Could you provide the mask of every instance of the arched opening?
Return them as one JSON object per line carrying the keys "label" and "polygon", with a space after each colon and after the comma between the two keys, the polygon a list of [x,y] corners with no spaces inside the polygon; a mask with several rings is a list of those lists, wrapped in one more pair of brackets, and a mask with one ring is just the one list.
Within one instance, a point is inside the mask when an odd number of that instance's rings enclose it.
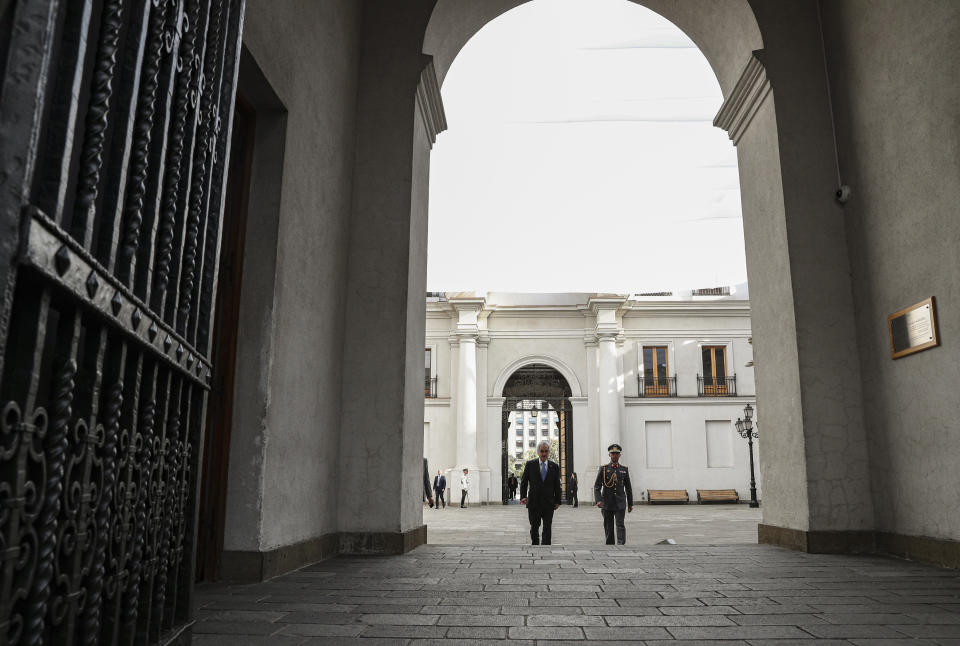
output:
{"label": "arched opening", "polygon": [[551,456],[560,466],[562,488],[565,500],[567,495],[567,485],[574,461],[573,450],[573,409],[570,399],[572,392],[569,384],[560,372],[551,366],[539,363],[530,363],[515,370],[506,382],[503,391],[501,448],[501,490],[503,494],[503,504],[507,504],[513,497],[508,484],[508,477],[511,472],[522,474],[522,462],[529,450],[545,440],[551,443]]}
{"label": "arched opening", "polygon": [[[605,1],[601,3],[527,3],[489,21],[459,52],[456,61],[435,57],[438,76],[443,75],[445,89],[451,86],[469,86],[481,96],[484,108],[493,105],[506,123],[515,116],[516,102],[508,87],[496,83],[504,68],[524,79],[533,77],[527,56],[543,62],[567,55],[577,56],[577,50],[629,52],[626,58],[606,55],[597,58],[593,54],[570,65],[578,70],[575,81],[569,80],[569,92],[589,95],[588,100],[574,102],[583,112],[559,118],[557,114],[546,114],[547,123],[538,121],[534,127],[549,132],[547,138],[563,141],[556,144],[558,163],[544,174],[543,168],[553,160],[530,157],[531,146],[523,147],[523,133],[514,141],[498,141],[493,147],[497,161],[492,157],[468,156],[469,170],[454,194],[467,197],[453,204],[445,203],[439,208],[431,193],[430,242],[430,263],[441,253],[451,254],[451,266],[470,268],[486,278],[501,267],[506,267],[505,278],[492,286],[497,291],[583,292],[583,298],[567,303],[572,307],[583,307],[585,312],[578,320],[562,320],[562,312],[552,312],[550,325],[576,340],[570,351],[586,383],[591,380],[595,383],[590,393],[584,392],[584,416],[578,415],[578,429],[587,439],[578,445],[579,472],[596,466],[606,457],[603,448],[614,442],[625,442],[630,434],[638,457],[646,446],[644,421],[635,400],[630,411],[626,410],[625,397],[638,398],[637,388],[651,397],[662,394],[665,404],[688,404],[665,397],[671,394],[665,364],[658,366],[643,360],[645,351],[656,350],[665,358],[668,346],[675,341],[652,337],[637,329],[625,332],[623,321],[624,303],[616,300],[591,299],[590,293],[627,292],[620,301],[629,300],[629,295],[644,292],[679,294],[685,289],[693,306],[691,293],[694,288],[716,287],[714,263],[707,260],[718,249],[695,243],[694,239],[719,222],[735,222],[735,239],[717,245],[725,254],[738,258],[743,273],[743,241],[740,220],[736,149],[730,145],[723,132],[713,127],[712,122],[723,101],[717,79],[706,58],[683,32],[662,17],[637,4],[621,0]],[[533,333],[542,322],[528,317],[523,324],[506,322],[496,326],[492,323],[499,315],[488,304],[475,305],[485,312],[465,320],[467,303],[453,304],[457,314],[430,311],[427,336],[428,362],[436,363],[426,377],[431,393],[426,408],[427,437],[434,443],[445,434],[457,436],[457,451],[438,452],[432,445],[426,448],[431,463],[449,464],[489,470],[494,497],[498,483],[507,477],[510,465],[505,459],[512,449],[529,449],[530,438],[525,434],[519,448],[514,426],[519,405],[517,398],[510,399],[492,378],[501,364],[492,363],[489,372],[481,369],[487,355],[524,357],[521,344],[511,347],[509,337]],[[455,104],[444,94],[444,103],[450,127],[443,140],[438,140],[431,154],[431,192],[449,177],[438,173],[453,162],[443,156],[454,138],[465,130],[472,131],[476,151],[488,144],[497,127],[487,129],[472,113],[467,119],[462,111],[470,108],[470,101],[460,100]],[[548,247],[552,261],[538,266],[536,253],[530,255],[543,274],[554,274],[558,264],[584,269],[598,267],[600,276],[593,284],[575,283],[576,276],[565,272],[562,279],[539,287],[517,281],[517,273],[532,274],[531,264],[521,265],[518,260],[527,256],[526,249]],[[725,362],[703,362],[699,356],[690,360],[681,392],[687,395],[690,388],[685,383],[695,384],[694,377],[710,380],[707,395],[736,395],[736,388],[715,388],[712,381],[721,379],[724,384],[736,379],[736,369]],[[539,52],[540,42],[532,31],[537,18],[546,21],[552,16],[566,19],[563,29],[576,37],[582,26],[589,40],[574,41],[573,54],[550,40],[548,52]],[[460,413],[451,414],[445,420],[436,412],[445,396],[449,397],[449,408],[463,411],[463,404],[458,401],[459,389],[453,383],[466,380],[478,382],[477,423],[467,431],[460,427]],[[504,178],[522,185],[537,198],[522,203],[507,196],[495,202],[489,200],[490,195],[508,191],[499,180]],[[617,65],[619,74],[609,81],[601,100],[593,93],[598,87],[584,82],[585,78],[603,71],[603,65]],[[729,185],[722,191],[714,191],[704,200],[690,199],[690,185],[705,185],[718,180],[708,176],[718,172]],[[719,142],[722,160],[700,158],[689,144],[691,139],[712,139],[711,144]],[[484,397],[497,398],[506,398],[500,411],[501,424],[496,427],[483,421]],[[718,334],[714,326],[711,337],[675,340],[685,351],[691,341],[702,342],[714,348],[732,348],[733,341]],[[494,48],[491,64],[493,83],[485,77],[477,83],[478,62],[475,48],[484,47],[485,55],[491,56],[490,43]],[[469,276],[462,283],[459,276],[445,284],[431,284],[433,265],[428,270],[428,291],[476,287]],[[607,147],[572,150],[566,143],[570,131],[575,131],[574,139],[603,140]],[[618,95],[615,100],[609,91],[625,78],[637,78],[633,96]],[[467,442],[477,445],[477,465],[463,460],[461,436],[469,434]],[[540,79],[536,90],[545,96],[540,102],[549,107],[559,100],[548,83]],[[724,411],[712,413],[714,424],[728,419],[724,432],[731,436],[737,415]],[[686,431],[691,427],[702,436],[705,432],[705,420],[692,424],[685,420],[684,438],[704,443],[703,438]],[[596,186],[621,191],[607,203],[590,205],[601,191]],[[459,345],[454,361],[459,359],[460,373],[446,360],[447,346]],[[456,232],[456,238],[436,240],[435,235],[441,224]],[[464,336],[476,336],[476,349],[469,345],[470,362],[464,362]],[[567,196],[582,205],[558,218]],[[622,161],[628,157],[645,158],[646,164],[627,168]],[[714,206],[730,196],[733,208],[721,213]],[[698,262],[705,271],[698,274],[685,273],[683,279],[677,276]],[[668,153],[675,156],[668,160],[656,158],[672,141],[677,142]],[[495,252],[504,248],[514,259],[491,259]],[[661,63],[674,65],[670,72],[658,69],[656,74],[647,73]],[[564,70],[542,72],[554,83]],[[670,424],[671,414],[651,417],[659,423]],[[753,378],[750,374],[744,392],[753,397]],[[562,356],[547,344],[539,354]],[[726,279],[725,285],[747,282],[742,272],[735,280]],[[644,203],[644,194],[658,193],[658,200]],[[464,221],[482,222],[484,226],[464,228]],[[550,230],[561,230],[561,235],[555,239],[545,237]],[[749,332],[748,313],[746,331],[739,340],[745,347]],[[696,76],[697,84],[683,82],[684,75]],[[499,439],[496,456],[486,448]],[[519,20],[519,26],[504,30],[503,24]],[[611,149],[616,151],[618,162],[608,163]],[[504,222],[497,223],[493,214],[506,213]],[[661,225],[673,228],[652,233],[650,229]],[[577,169],[564,176],[560,170],[563,166]],[[582,104],[594,100],[598,105],[586,110]],[[488,242],[482,236],[491,231],[496,238]],[[451,302],[463,300],[462,295],[448,295]],[[516,50],[525,38],[529,40],[520,54]],[[498,47],[511,53],[508,57],[494,50]],[[435,18],[442,13],[442,1],[437,7]],[[746,368],[744,359],[736,367],[742,371]],[[583,24],[590,17],[596,18],[588,27]],[[524,114],[529,120],[543,115]],[[512,167],[515,156],[524,159]],[[446,327],[434,326],[440,318]],[[633,422],[633,428],[627,428],[627,418]],[[612,15],[607,11],[614,6],[617,11]],[[502,236],[509,225],[510,236]],[[550,22],[551,29],[557,29],[557,23]],[[553,191],[560,194],[560,199],[554,199]],[[557,256],[564,258],[562,263],[555,262]],[[629,35],[641,31],[631,41]],[[483,201],[482,207],[470,202]],[[463,370],[468,365],[474,374]],[[602,403],[597,394],[603,390]],[[454,317],[459,317],[454,331]],[[595,412],[603,406],[604,414]],[[472,295],[482,299],[484,293]],[[463,238],[469,234],[469,245]],[[682,424],[674,421],[674,429]],[[673,374],[674,394],[676,378]]]}
{"label": "arched opening", "polygon": [[654,293],[746,284],[736,149],[712,122],[723,100],[718,81],[702,51],[678,28],[655,12],[627,0],[603,0],[596,2],[535,0],[506,12],[485,25],[463,46],[443,80],[442,95],[448,126],[431,151],[427,290],[450,291],[546,293]]}

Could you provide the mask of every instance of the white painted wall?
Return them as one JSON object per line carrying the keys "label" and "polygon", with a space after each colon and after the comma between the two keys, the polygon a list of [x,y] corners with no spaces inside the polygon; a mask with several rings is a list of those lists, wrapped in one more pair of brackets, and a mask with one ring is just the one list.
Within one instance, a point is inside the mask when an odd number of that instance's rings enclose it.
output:
{"label": "white painted wall", "polygon": [[[730,298],[696,299],[626,299],[617,312],[617,380],[622,393],[619,431],[614,439],[624,446],[623,462],[631,467],[638,501],[648,488],[687,489],[694,500],[698,489],[736,488],[744,500],[749,497],[749,459],[746,442],[736,434],[733,424],[748,403],[756,406],[753,368],[745,365],[753,360],[749,301]],[[569,380],[573,394],[574,444],[574,469],[591,484],[597,468],[606,461],[606,443],[599,440],[596,316],[588,306],[590,295],[513,295],[489,294],[479,319],[482,338],[487,340],[486,349],[477,351],[477,376],[485,374],[477,403],[477,453],[484,468],[477,475],[477,501],[498,503],[500,495],[502,387],[510,375],[521,365],[540,362],[555,366]],[[425,439],[425,452],[432,472],[454,469],[457,459],[457,420],[458,344],[455,334],[458,317],[454,304],[434,301],[427,303],[425,347],[431,347],[438,397],[425,399],[424,418],[430,432]],[[678,398],[638,398],[637,374],[641,374],[641,349],[644,344],[668,346],[668,374],[678,376]],[[738,397],[698,398],[696,376],[701,373],[701,345],[725,345],[729,375],[737,375]],[[508,450],[514,449],[514,433],[508,433]],[[762,430],[762,410],[755,415]],[[467,295],[450,295],[454,303]],[[648,447],[666,447],[653,454]]]}

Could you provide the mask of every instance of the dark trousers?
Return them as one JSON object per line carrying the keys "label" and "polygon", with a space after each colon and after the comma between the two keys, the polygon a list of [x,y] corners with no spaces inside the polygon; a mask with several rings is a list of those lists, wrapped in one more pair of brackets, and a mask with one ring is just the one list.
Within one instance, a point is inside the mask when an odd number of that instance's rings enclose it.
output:
{"label": "dark trousers", "polygon": [[578,507],[578,496],[577,491],[570,491],[568,495],[569,501],[574,507]]}
{"label": "dark trousers", "polygon": [[617,544],[621,545],[625,544],[625,537],[626,533],[625,526],[625,510],[621,509],[610,511],[602,508],[606,544],[610,545],[614,545],[614,525],[616,525],[616,532]]}
{"label": "dark trousers", "polygon": [[468,492],[468,490],[462,489],[461,502],[460,504],[461,508],[465,506],[465,502]]}
{"label": "dark trousers", "polygon": [[440,508],[442,502],[444,508],[446,505],[444,497],[444,490],[435,489],[435,494],[436,508]]}
{"label": "dark trousers", "polygon": [[[528,506],[528,517],[530,524],[531,545],[536,545],[541,544],[546,545],[550,545],[552,536],[551,531],[552,521],[554,513],[554,507],[552,505],[542,508],[538,507]],[[540,530],[541,521],[543,526],[541,541]]]}

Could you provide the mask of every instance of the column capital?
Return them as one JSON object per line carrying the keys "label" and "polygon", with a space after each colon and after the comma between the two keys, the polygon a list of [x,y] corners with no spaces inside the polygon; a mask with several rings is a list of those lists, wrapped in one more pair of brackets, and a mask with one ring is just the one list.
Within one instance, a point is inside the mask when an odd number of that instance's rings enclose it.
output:
{"label": "column capital", "polygon": [[617,336],[622,335],[622,329],[619,323],[620,310],[629,299],[625,296],[613,294],[599,294],[591,297],[588,301],[588,306],[596,318],[596,324],[595,333],[599,341],[609,338],[616,339]]}
{"label": "column capital", "polygon": [[484,349],[488,348],[490,341],[490,337],[489,333],[484,330],[480,330],[477,337],[477,343],[479,348]]}
{"label": "column capital", "polygon": [[472,292],[461,292],[448,295],[448,301],[457,314],[457,321],[455,334],[462,340],[477,339],[480,331],[480,315],[485,305],[485,298],[475,296]]}

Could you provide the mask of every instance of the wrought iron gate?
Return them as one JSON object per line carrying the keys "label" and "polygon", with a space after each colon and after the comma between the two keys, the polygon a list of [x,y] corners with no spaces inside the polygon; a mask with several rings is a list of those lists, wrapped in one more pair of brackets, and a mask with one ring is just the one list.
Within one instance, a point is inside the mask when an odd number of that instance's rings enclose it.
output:
{"label": "wrought iron gate", "polygon": [[243,0],[15,0],[0,7],[0,63],[5,63],[0,91],[0,341],[0,569],[0,644],[73,644],[156,643],[185,638],[191,614],[196,528],[197,486],[210,365],[211,314],[215,300],[222,207],[243,11]]}
{"label": "wrought iron gate", "polygon": [[506,382],[503,393],[505,397],[502,409],[502,499],[504,504],[508,504],[509,494],[507,483],[509,467],[508,451],[514,439],[509,434],[511,413],[518,411],[555,411],[558,416],[558,459],[560,468],[563,497],[566,501],[568,479],[572,469],[573,460],[572,431],[573,427],[571,393],[569,385],[562,375],[552,367],[541,364],[530,364],[516,370]]}

